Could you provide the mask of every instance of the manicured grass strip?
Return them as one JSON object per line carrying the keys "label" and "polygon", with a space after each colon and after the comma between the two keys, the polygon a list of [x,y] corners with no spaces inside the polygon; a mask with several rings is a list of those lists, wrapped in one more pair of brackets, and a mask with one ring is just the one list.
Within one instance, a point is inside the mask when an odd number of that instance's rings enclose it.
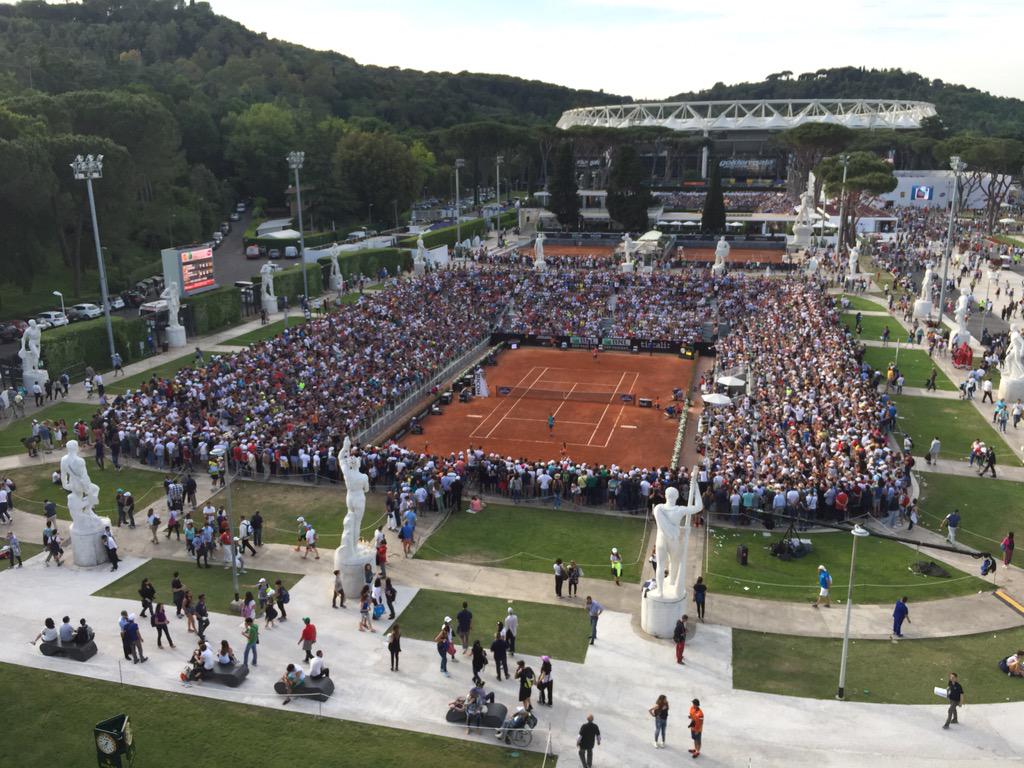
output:
{"label": "manicured grass strip", "polygon": [[[231,613],[230,604],[234,596],[230,569],[224,569],[220,550],[209,557],[211,568],[197,568],[193,562],[186,561],[182,562],[160,559],[152,559],[139,568],[102,588],[95,596],[122,598],[133,604],[124,606],[130,610],[141,603],[138,591],[143,578],[149,578],[157,591],[157,601],[173,607],[170,584],[175,571],[179,572],[180,577],[196,598],[201,594],[207,594],[207,605],[212,612]],[[256,594],[256,583],[260,577],[265,577],[272,586],[278,578],[288,590],[301,578],[302,574],[261,570],[259,559],[248,556],[246,560],[246,574],[239,574],[240,595],[249,590]],[[173,539],[169,541],[161,537],[161,547],[166,546],[170,550],[184,549],[184,538],[180,544]]]}
{"label": "manicured grass strip", "polygon": [[[894,343],[897,338],[906,339],[906,332],[903,326],[890,316],[882,316],[864,315],[861,321],[862,333],[858,338],[867,340],[880,341],[885,327],[889,327],[891,343]],[[840,315],[839,323],[848,327],[856,335],[856,312],[849,312]]]}
{"label": "manicured grass strip", "polygon": [[849,303],[849,309],[853,310],[872,311],[886,311],[885,304],[860,296],[848,294],[843,294],[841,298],[847,299]]}
{"label": "manicured grass strip", "polygon": [[[116,394],[124,393],[127,389],[136,390],[145,382],[149,382],[154,377],[158,379],[171,377],[181,369],[192,365],[194,358],[194,352],[172,360],[151,368],[141,373],[122,378],[123,377],[114,378],[110,375],[103,376],[107,391]],[[206,358],[209,359],[209,353],[205,353]]]}
{"label": "manicured grass strip", "polygon": [[[758,531],[715,528],[710,534],[709,558],[705,578],[711,591],[762,599],[811,603],[818,595],[817,566],[824,563],[833,577],[832,601],[845,601],[847,593],[852,537],[844,532],[814,534],[800,533],[801,538],[812,540],[813,552],[801,558],[785,561],[771,555],[768,548],[783,537],[785,527],[779,527],[769,537]],[[913,573],[909,567],[917,561],[931,559],[925,550],[921,553],[896,542],[870,537],[859,541],[857,552],[857,575],[854,587],[854,601],[858,603],[885,604],[905,594],[913,601],[922,601],[991,590],[991,586],[980,579],[944,565],[951,575],[948,579],[929,577]],[[737,563],[736,549],[739,544],[747,544],[749,551],[748,566]]]}
{"label": "manicured grass strip", "polygon": [[623,561],[623,580],[639,583],[644,561],[642,554],[644,523],[641,518],[594,514],[564,510],[538,509],[493,504],[487,507],[480,515],[471,515],[462,510],[451,516],[443,526],[432,534],[416,553],[416,557],[431,560],[448,560],[517,570],[550,573],[555,559],[560,557],[566,562],[574,558],[584,571],[584,581],[589,578],[611,579],[609,556],[612,548],[617,547]]}
{"label": "manicured grass strip", "polygon": [[91,418],[97,409],[97,405],[68,402],[58,402],[30,415],[11,421],[0,422],[0,456],[7,456],[28,453],[21,440],[32,435],[32,420],[42,421],[46,420],[55,421],[63,418],[70,429],[75,421]]}
{"label": "manicured grass strip", "polygon": [[[516,641],[517,656],[526,655],[535,656],[548,655],[555,659],[583,663],[589,646],[590,624],[586,612],[580,608],[584,603],[585,593],[563,606],[521,601],[514,602],[498,597],[482,597],[442,591],[420,589],[409,606],[397,617],[403,636],[430,641],[436,637],[445,616],[455,617],[465,600],[473,616],[470,643],[478,639],[487,650],[493,640],[498,620],[502,620],[507,614],[507,608],[512,604],[519,619],[519,631]],[[493,679],[495,673],[493,661],[484,671],[485,679]],[[457,672],[460,668],[449,665],[449,672]],[[436,655],[432,660],[439,666],[440,659]],[[514,661],[510,660],[510,670],[514,670]],[[467,680],[471,673],[467,668]],[[453,641],[458,645],[457,636]]]}
{"label": "manicured grass strip", "polygon": [[[1020,513],[1021,484],[1011,481],[933,473],[920,473],[918,476],[921,484],[920,523],[926,527],[945,535],[945,530],[939,527],[943,518],[955,508],[959,508],[962,518],[957,537],[958,542],[981,551],[988,551],[1001,560],[999,545],[1009,530],[1019,535],[1022,529]],[[1024,557],[1018,549],[1015,559],[1016,564],[1024,562]]]}
{"label": "manicured grass strip", "polygon": [[915,348],[909,348],[901,344],[897,358],[896,346],[892,343],[888,348],[876,347],[865,347],[864,360],[875,369],[881,371],[884,375],[890,364],[895,363],[905,378],[904,386],[924,388],[933,368],[937,371],[936,384],[938,389],[948,391],[956,391],[956,388],[943,371],[934,364],[925,351]]}
{"label": "manicured grass strip", "polygon": [[[475,768],[507,764],[532,768],[542,765],[542,753],[507,750],[488,744],[329,718],[317,719],[297,712],[231,703],[216,699],[128,686],[0,663],[0,683],[6,690],[18,690],[17,717],[7,718],[4,737],[9,754],[17,754],[18,765],[95,765],[96,748],[92,736],[94,724],[120,713],[129,713],[135,738],[137,765],[153,768],[178,768],[184,753],[181,731],[168,724],[216,723],[223,733],[244,735],[244,748],[261,768],[293,768],[297,763],[352,768],[391,766],[398,768]],[[223,766],[239,764],[239,739],[204,738],[198,765]]]}
{"label": "manicured grass strip", "polygon": [[[228,345],[244,346],[273,338],[286,330],[285,321],[282,319],[227,340],[221,343]],[[305,320],[301,314],[288,317],[287,329],[292,330],[303,324]]]}
{"label": "manicured grass strip", "polygon": [[[1024,646],[1024,629],[1010,630],[947,638],[893,641],[879,640],[850,640],[845,693],[846,698],[853,701],[898,704],[936,704],[937,732],[944,714],[943,700],[933,693],[933,687],[946,687],[949,672],[957,672],[969,704],[1024,701],[1024,680],[1009,677],[997,669],[997,662]],[[842,639],[828,639],[733,630],[733,684],[735,688],[782,695],[829,699],[837,695]],[[904,624],[904,634],[913,634],[915,626]],[[911,621],[914,614],[911,600]]]}
{"label": "manicured grass strip", "polygon": [[998,466],[1021,466],[1021,461],[987,420],[979,412],[971,402],[924,397],[900,396],[895,398],[897,406],[897,430],[910,434],[914,442],[916,455],[921,456],[927,451],[933,437],[937,435],[941,443],[940,458],[967,460],[973,440],[978,439],[995,446]]}

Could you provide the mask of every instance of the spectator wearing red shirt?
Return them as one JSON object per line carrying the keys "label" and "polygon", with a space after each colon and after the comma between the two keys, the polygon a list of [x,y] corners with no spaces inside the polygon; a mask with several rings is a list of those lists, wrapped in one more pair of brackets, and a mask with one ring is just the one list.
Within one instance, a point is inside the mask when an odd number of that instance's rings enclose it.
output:
{"label": "spectator wearing red shirt", "polygon": [[305,653],[305,660],[307,663],[313,658],[312,647],[316,643],[317,635],[316,627],[311,622],[310,617],[304,617],[303,620],[304,625],[297,644],[301,644]]}
{"label": "spectator wearing red shirt", "polygon": [[846,520],[847,515],[847,508],[849,501],[849,497],[845,490],[841,489],[836,496],[835,502],[835,506],[838,519]]}

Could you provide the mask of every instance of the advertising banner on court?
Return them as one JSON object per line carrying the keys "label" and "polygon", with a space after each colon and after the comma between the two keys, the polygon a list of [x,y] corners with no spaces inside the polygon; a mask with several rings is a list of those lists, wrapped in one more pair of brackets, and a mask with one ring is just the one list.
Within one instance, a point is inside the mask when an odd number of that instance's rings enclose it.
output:
{"label": "advertising banner on court", "polygon": [[516,334],[496,332],[491,335],[491,344],[506,343],[510,345],[554,347],[566,349],[591,349],[598,347],[606,351],[626,351],[634,353],[652,352],[678,354],[687,359],[694,359],[697,349],[692,345],[672,340],[650,339],[627,337],[565,336],[555,336],[532,334]]}

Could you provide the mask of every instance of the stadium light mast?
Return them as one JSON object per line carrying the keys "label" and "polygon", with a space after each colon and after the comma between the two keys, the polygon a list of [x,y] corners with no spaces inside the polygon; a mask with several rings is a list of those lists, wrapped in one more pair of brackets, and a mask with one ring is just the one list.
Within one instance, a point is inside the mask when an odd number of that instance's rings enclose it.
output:
{"label": "stadium light mast", "polygon": [[843,701],[845,694],[845,683],[848,654],[849,636],[852,608],[852,597],[855,569],[855,559],[858,539],[870,536],[868,530],[856,524],[850,532],[853,538],[850,573],[847,601],[839,681],[836,698]]}
{"label": "stadium light mast", "polygon": [[950,166],[954,173],[954,185],[944,253],[943,268],[940,289],[938,323],[941,332],[945,307],[945,297],[948,275],[949,263],[951,259],[955,220],[958,203],[960,180],[960,175],[965,171],[967,166],[960,156],[950,156]]}
{"label": "stadium light mast", "polygon": [[496,229],[500,231],[501,202],[500,189],[500,168],[504,161],[504,156],[500,154],[496,156],[496,198],[497,210]]}
{"label": "stadium light mast", "polygon": [[116,353],[110,314],[110,303],[104,261],[100,240],[92,183],[93,179],[102,179],[103,154],[83,156],[78,154],[70,164],[75,180],[85,180],[87,189],[100,281],[102,303],[105,319],[111,363],[113,367],[114,357]]}
{"label": "stadium light mast", "polygon": [[461,242],[461,212],[460,189],[460,179],[459,170],[465,167],[465,160],[458,157],[455,161],[455,206],[456,220],[457,236],[456,249]]}
{"label": "stadium light mast", "polygon": [[309,312],[309,303],[308,284],[306,270],[307,265],[305,253],[303,219],[300,180],[300,171],[304,163],[304,151],[291,151],[286,157],[290,169],[294,171],[296,198],[298,213],[300,240],[300,254],[302,269],[304,314]]}
{"label": "stadium light mast", "polygon": [[846,198],[845,197],[848,166],[850,155],[843,152],[839,157],[839,161],[843,169],[841,188],[841,193],[839,219],[839,225],[837,245],[837,259],[841,260],[842,250],[845,237],[845,230],[844,223]]}

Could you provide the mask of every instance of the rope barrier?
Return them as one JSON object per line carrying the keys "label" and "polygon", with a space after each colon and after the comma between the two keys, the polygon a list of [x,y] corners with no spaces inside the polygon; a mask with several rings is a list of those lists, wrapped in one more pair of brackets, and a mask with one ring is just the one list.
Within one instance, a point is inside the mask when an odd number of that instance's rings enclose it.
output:
{"label": "rope barrier", "polygon": [[[726,575],[706,570],[707,574],[736,582],[774,587],[810,590],[818,588],[817,584],[784,584],[746,579]],[[906,588],[926,585],[930,586],[935,585],[949,584],[967,579],[972,579],[977,577],[966,575],[952,579],[943,579],[930,582],[921,582],[909,584],[875,584],[856,582],[855,587],[900,588]],[[834,582],[831,588],[836,589],[845,585]],[[930,578],[922,573],[922,578]]]}

